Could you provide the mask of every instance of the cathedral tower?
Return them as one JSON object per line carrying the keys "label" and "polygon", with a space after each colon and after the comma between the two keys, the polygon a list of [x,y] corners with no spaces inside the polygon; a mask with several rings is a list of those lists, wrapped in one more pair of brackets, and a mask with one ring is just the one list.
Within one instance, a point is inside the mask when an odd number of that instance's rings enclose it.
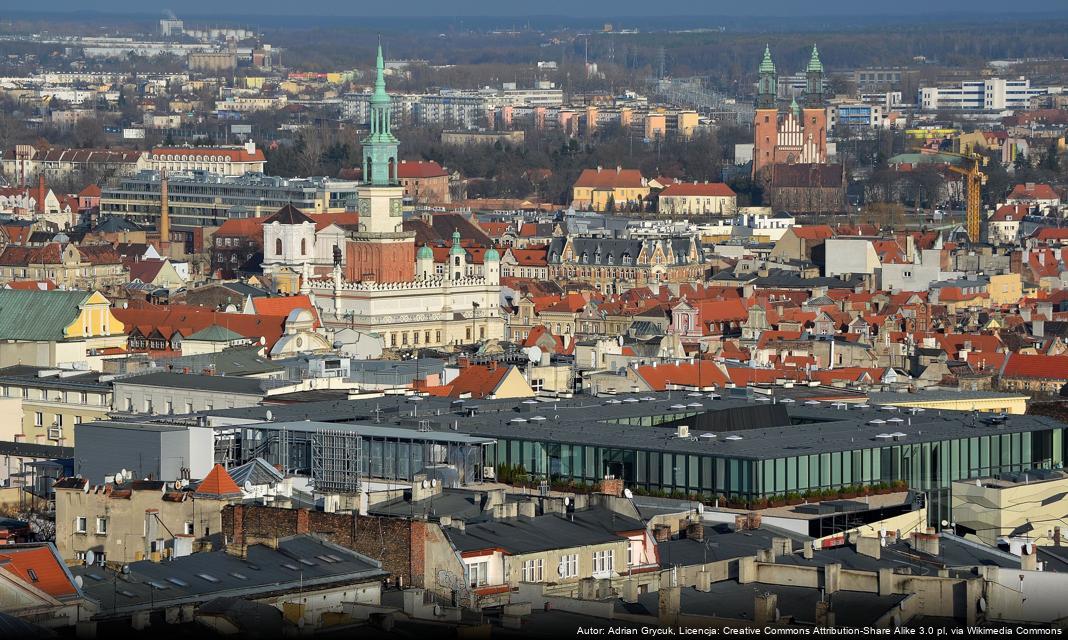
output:
{"label": "cathedral tower", "polygon": [[754,140],[752,166],[754,176],[764,167],[774,163],[774,151],[777,144],[778,128],[778,113],[776,104],[777,96],[777,78],[776,69],[770,53],[770,47],[766,45],[763,59],[759,67],[759,81],[753,130],[754,134]]}
{"label": "cathedral tower", "polygon": [[809,151],[804,154],[807,162],[823,163],[827,162],[827,119],[824,98],[824,71],[816,45],[814,45],[806,70],[806,92],[804,98],[804,107],[802,117],[802,126],[804,137],[804,143]]}

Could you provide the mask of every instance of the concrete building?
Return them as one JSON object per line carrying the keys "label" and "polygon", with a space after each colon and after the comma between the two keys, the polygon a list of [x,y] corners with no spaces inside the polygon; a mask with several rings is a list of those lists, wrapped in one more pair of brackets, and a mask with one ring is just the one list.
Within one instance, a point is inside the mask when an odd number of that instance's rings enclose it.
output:
{"label": "concrete building", "polygon": [[1032,98],[1045,95],[1060,90],[1047,87],[1032,87],[1028,78],[1007,79],[994,77],[983,80],[967,81],[951,87],[921,87],[918,92],[917,99],[918,106],[923,110],[933,111],[938,110],[1015,110],[1028,109]]}
{"label": "concrete building", "polygon": [[737,207],[737,195],[724,183],[686,183],[678,182],[670,185],[657,195],[657,212],[663,215],[683,217],[684,216],[712,216],[729,217],[734,215]]}
{"label": "concrete building", "polygon": [[156,147],[145,155],[146,168],[155,171],[164,171],[169,173],[189,171],[203,171],[226,176],[236,176],[248,173],[263,173],[266,162],[262,149],[257,149],[253,141],[241,146],[213,147]]}
{"label": "concrete building", "polygon": [[994,547],[1010,541],[1030,543],[1038,545],[1061,545],[1068,534],[1068,525],[1062,519],[1068,506],[1065,496],[1068,491],[1068,476],[1062,470],[1025,468],[1018,471],[1002,473],[996,476],[956,481],[952,486],[952,495],[954,522],[958,534],[975,536],[984,543]]}
{"label": "concrete building", "polygon": [[111,408],[111,386],[102,375],[84,370],[47,368],[24,365],[14,365],[0,369],[0,394],[15,401],[22,417],[20,430],[13,439],[30,443],[72,446],[74,442],[74,426],[106,417]]}

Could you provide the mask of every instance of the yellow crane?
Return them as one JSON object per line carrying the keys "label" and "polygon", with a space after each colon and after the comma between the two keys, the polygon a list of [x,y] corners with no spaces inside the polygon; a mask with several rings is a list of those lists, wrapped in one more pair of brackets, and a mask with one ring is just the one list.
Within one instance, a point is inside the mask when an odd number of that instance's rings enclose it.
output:
{"label": "yellow crane", "polygon": [[949,165],[949,170],[963,176],[965,181],[965,193],[967,232],[970,242],[974,244],[980,242],[981,224],[981,186],[987,182],[987,175],[982,172],[980,167],[987,164],[988,158],[984,155],[975,152],[966,154],[947,152],[939,152],[939,154],[960,157],[966,161],[962,166],[954,165]]}

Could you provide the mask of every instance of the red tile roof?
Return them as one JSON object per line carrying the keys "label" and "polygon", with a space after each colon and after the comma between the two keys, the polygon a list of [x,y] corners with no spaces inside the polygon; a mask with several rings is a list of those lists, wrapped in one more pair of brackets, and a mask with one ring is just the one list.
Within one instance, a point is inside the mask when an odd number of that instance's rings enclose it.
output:
{"label": "red tile roof", "polygon": [[1010,353],[1002,369],[1001,376],[1005,378],[1025,378],[1059,380],[1068,381],[1068,355],[1043,355]]}
{"label": "red tile roof", "polygon": [[400,179],[416,179],[448,176],[448,174],[436,161],[414,161],[402,160],[397,167],[397,177]]}
{"label": "red tile roof", "polygon": [[729,381],[720,365],[710,360],[699,360],[693,363],[669,364],[654,366],[650,365],[639,367],[636,374],[654,391],[665,391],[669,385],[676,386],[696,387],[723,386]]}
{"label": "red tile roof", "polygon": [[237,485],[232,478],[221,464],[216,463],[212,469],[196,488],[195,495],[223,497],[242,495],[242,491]]}
{"label": "red tile roof", "polygon": [[492,394],[502,382],[508,373],[514,367],[506,366],[497,366],[494,370],[487,366],[477,365],[471,365],[461,370],[460,374],[448,385],[448,396],[453,397],[469,394],[473,398],[484,398]]}
{"label": "red tile roof", "polygon": [[828,225],[812,225],[810,226],[793,226],[791,229],[797,238],[809,240],[824,240],[835,236],[833,231]]}
{"label": "red tile roof", "polygon": [[[22,581],[54,597],[59,598],[77,595],[78,591],[69,574],[48,545],[24,547],[20,546],[0,547],[0,569],[15,575]],[[30,573],[31,569],[36,580]]]}
{"label": "red tile roof", "polygon": [[619,168],[613,169],[598,168],[596,169],[585,169],[575,183],[573,187],[582,188],[607,189],[622,188],[639,188],[646,185],[639,169],[623,169]]}
{"label": "red tile roof", "polygon": [[271,297],[263,296],[252,298],[252,303],[256,314],[264,316],[278,316],[287,317],[294,309],[305,309],[310,310],[315,320],[314,327],[319,327],[319,320],[315,305],[314,305],[307,294]]}
{"label": "red tile roof", "polygon": [[736,196],[735,192],[727,185],[723,183],[690,183],[680,182],[672,184],[660,192],[660,197],[732,197]]}
{"label": "red tile roof", "polygon": [[1017,184],[1009,195],[1007,199],[1020,200],[1059,200],[1059,197],[1049,184],[1043,184],[1027,183],[1025,184]]}
{"label": "red tile roof", "polygon": [[1029,213],[1029,207],[1025,204],[1017,204],[1015,205],[1004,205],[998,208],[994,214],[989,219],[990,222],[1006,222],[1019,221]]}
{"label": "red tile roof", "polygon": [[262,240],[265,217],[255,217],[253,218],[232,218],[225,221],[215,232],[214,236],[241,237],[252,237]]}

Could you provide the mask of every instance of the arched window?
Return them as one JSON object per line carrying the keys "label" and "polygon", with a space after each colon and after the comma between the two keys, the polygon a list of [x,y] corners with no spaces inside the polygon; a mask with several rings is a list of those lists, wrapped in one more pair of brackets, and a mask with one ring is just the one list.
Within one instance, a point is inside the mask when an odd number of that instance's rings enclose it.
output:
{"label": "arched window", "polygon": [[301,238],[301,254],[302,256],[306,255],[306,239]]}
{"label": "arched window", "polygon": [[276,239],[275,248],[275,252],[277,256],[281,256],[282,254],[282,241],[279,237],[279,239]]}

